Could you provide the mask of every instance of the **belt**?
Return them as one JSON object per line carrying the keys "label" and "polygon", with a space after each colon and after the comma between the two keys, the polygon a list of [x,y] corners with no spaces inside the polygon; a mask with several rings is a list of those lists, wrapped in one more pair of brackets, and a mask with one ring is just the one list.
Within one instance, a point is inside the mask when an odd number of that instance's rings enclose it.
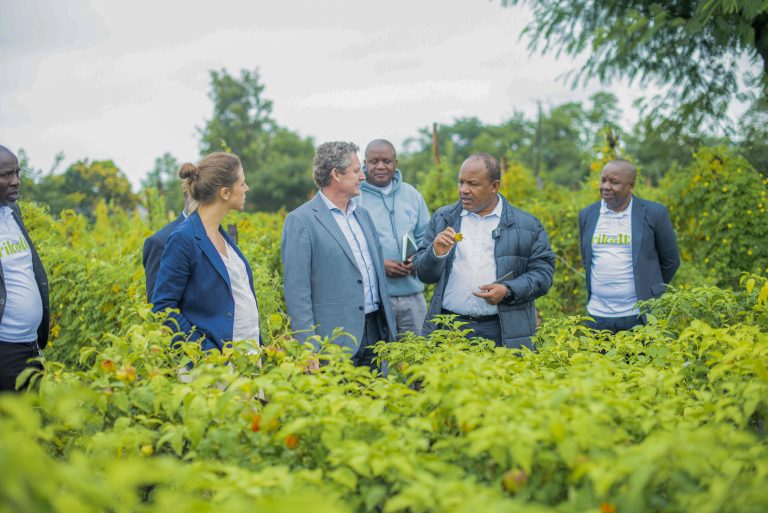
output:
{"label": "belt", "polygon": [[366,321],[367,320],[376,319],[379,313],[379,310],[375,310],[375,311],[368,313],[365,314]]}
{"label": "belt", "polygon": [[492,321],[500,319],[499,318],[498,314],[486,315],[481,316],[461,314],[444,309],[442,309],[441,312],[443,314],[457,315],[459,318],[471,321],[472,322],[485,322]]}

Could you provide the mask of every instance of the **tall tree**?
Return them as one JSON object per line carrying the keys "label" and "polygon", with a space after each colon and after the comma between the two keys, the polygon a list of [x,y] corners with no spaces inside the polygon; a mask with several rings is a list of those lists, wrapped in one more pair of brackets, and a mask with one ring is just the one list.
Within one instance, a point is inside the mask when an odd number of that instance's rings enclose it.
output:
{"label": "tall tree", "polygon": [[278,125],[272,117],[272,102],[263,97],[264,86],[261,82],[258,70],[241,70],[239,78],[222,70],[211,72],[211,89],[209,95],[213,102],[213,115],[200,130],[201,140],[200,144],[201,154],[225,150],[234,152],[241,158],[246,179],[251,188],[247,196],[247,208],[272,212],[280,208],[292,208],[302,203],[313,189],[311,166],[314,149],[312,138],[304,138]]}
{"label": "tall tree", "polygon": [[[25,199],[48,204],[52,213],[57,214],[66,209],[71,209],[93,218],[97,204],[100,200],[124,209],[134,209],[138,203],[138,196],[132,192],[129,180],[111,160],[90,162],[86,159],[72,164],[62,174],[55,174],[52,169],[48,174],[36,173],[36,180],[28,184],[31,195],[25,195]],[[29,165],[25,158],[25,165]]]}
{"label": "tall tree", "polygon": [[[531,37],[531,48],[574,56],[585,54],[587,59],[583,68],[575,74],[574,82],[595,77],[608,84],[617,77],[637,78],[642,85],[653,82],[668,86],[669,94],[654,99],[654,108],[659,114],[672,112],[689,127],[698,128],[705,119],[723,121],[731,101],[740,93],[765,94],[768,81],[768,3],[763,0],[620,0],[593,1],[583,0],[501,0],[502,5],[528,4],[533,12],[533,20],[523,31]],[[745,60],[749,68],[745,74],[743,68]]]}
{"label": "tall tree", "polygon": [[166,152],[161,156],[155,159],[154,167],[142,181],[142,189],[146,189],[152,187],[156,188],[165,198],[165,203],[167,207],[177,213],[183,209],[184,201],[181,180],[178,176],[179,163],[175,157],[171,154]]}

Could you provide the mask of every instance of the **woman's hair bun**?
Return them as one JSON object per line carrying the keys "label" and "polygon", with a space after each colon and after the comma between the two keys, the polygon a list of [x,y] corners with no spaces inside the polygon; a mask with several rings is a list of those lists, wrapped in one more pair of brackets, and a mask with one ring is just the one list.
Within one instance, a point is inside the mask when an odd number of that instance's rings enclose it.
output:
{"label": "woman's hair bun", "polygon": [[181,179],[196,179],[198,176],[198,168],[194,164],[190,163],[185,163],[181,165],[178,174]]}

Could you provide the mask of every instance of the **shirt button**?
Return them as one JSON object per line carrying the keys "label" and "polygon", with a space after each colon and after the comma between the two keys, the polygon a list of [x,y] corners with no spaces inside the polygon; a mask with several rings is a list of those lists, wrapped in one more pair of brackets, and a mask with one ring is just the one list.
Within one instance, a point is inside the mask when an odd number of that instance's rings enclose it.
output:
{"label": "shirt button", "polygon": [[364,307],[363,306],[359,306],[359,310],[362,311],[364,311]]}
{"label": "shirt button", "polygon": [[357,282],[358,284],[362,284],[363,283],[361,279],[358,279]]}
{"label": "shirt button", "polygon": [[230,312],[227,312],[226,315],[227,318],[230,318],[234,315]]}

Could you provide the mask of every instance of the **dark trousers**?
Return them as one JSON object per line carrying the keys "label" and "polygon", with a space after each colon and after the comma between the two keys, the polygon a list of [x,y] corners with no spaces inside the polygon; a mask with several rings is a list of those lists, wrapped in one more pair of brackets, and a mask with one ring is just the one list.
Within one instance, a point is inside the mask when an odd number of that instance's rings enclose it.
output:
{"label": "dark trousers", "polygon": [[603,317],[591,315],[594,319],[594,321],[587,321],[587,327],[597,330],[608,330],[615,334],[620,331],[630,331],[634,326],[643,325],[642,317],[636,315],[623,317]]}
{"label": "dark trousers", "polygon": [[463,329],[473,329],[472,338],[477,337],[483,338],[489,340],[494,341],[497,347],[502,347],[502,339],[499,315],[479,316],[472,316],[457,314],[448,310],[442,309],[442,314],[449,314],[458,315],[457,320],[468,323]]}
{"label": "dark trousers", "polygon": [[354,366],[367,366],[373,370],[378,368],[373,362],[373,358],[376,356],[371,347],[381,340],[388,340],[388,331],[386,327],[386,321],[384,317],[383,309],[378,310],[365,315],[365,326],[363,335],[358,352],[352,358]]}
{"label": "dark trousers", "polygon": [[[29,359],[42,356],[42,354],[38,346],[37,342],[23,343],[10,343],[0,341],[0,391],[16,391],[16,378],[28,367],[35,368],[42,370],[42,365],[38,362],[28,362]],[[21,385],[20,389],[26,388],[27,382]]]}

